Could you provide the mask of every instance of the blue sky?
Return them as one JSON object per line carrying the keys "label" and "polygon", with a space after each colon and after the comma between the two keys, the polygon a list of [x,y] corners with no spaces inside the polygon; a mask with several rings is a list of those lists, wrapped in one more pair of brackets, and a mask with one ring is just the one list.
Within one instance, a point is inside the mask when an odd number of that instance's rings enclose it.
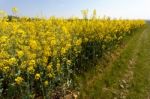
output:
{"label": "blue sky", "polygon": [[128,18],[133,19],[133,18],[150,19],[150,11],[149,13],[150,7],[150,0],[0,0],[0,10],[4,10],[5,11],[9,14],[12,14],[11,9],[13,7],[17,7],[19,10],[18,15],[23,16],[31,16],[29,17],[38,16],[43,16],[47,17],[51,16],[64,17],[76,16],[81,17],[81,10],[86,9],[88,9],[90,14],[94,8],[95,9],[97,10],[97,15],[102,17],[103,15],[109,16],[113,18],[120,18],[120,17],[124,18]]}

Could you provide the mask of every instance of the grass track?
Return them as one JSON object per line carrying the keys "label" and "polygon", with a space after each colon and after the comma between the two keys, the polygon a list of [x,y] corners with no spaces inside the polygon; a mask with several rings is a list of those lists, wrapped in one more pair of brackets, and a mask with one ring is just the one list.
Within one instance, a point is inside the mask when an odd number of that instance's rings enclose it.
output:
{"label": "grass track", "polygon": [[80,91],[81,95],[80,98],[83,99],[150,99],[150,23],[147,23],[147,27],[143,30],[139,30],[133,37],[129,39],[125,45],[127,45],[122,49],[117,49],[116,53],[111,55],[110,59],[107,60],[109,61],[103,61],[97,65],[94,69],[95,70],[91,70],[84,75],[84,76],[80,78]]}

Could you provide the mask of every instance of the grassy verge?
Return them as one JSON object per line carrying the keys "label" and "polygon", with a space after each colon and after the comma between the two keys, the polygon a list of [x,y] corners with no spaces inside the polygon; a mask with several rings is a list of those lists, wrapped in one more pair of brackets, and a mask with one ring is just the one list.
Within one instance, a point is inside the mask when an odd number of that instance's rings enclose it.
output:
{"label": "grassy verge", "polygon": [[123,88],[124,86],[120,84],[120,80],[128,70],[130,61],[133,57],[134,58],[137,47],[137,44],[135,44],[136,42],[138,43],[140,42],[139,37],[141,36],[144,29],[140,29],[142,30],[138,30],[132,37],[133,38],[128,37],[125,41],[125,46],[120,47],[118,48],[114,51],[104,56],[97,65],[96,67],[90,70],[80,77],[79,76],[80,90],[80,98],[83,99],[111,99],[116,97],[121,97],[121,95],[120,91],[125,88]]}
{"label": "grassy verge", "polygon": [[130,83],[129,92],[128,96],[126,97],[129,99],[149,99],[150,97],[150,22],[149,24],[148,22],[149,26],[146,31],[143,35],[143,39],[141,43],[141,46],[138,53],[137,54],[138,58],[137,56],[137,61],[135,65],[135,68],[133,69],[134,73],[132,82]]}

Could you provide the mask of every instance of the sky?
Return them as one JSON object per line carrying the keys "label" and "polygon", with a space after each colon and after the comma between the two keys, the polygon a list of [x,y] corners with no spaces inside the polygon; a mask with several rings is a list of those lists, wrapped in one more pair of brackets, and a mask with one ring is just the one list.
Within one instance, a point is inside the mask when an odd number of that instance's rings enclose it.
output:
{"label": "sky", "polygon": [[89,13],[89,17],[90,15],[95,8],[97,12],[97,15],[101,17],[106,16],[108,16],[112,18],[120,18],[139,19],[150,19],[150,0],[0,0],[0,10],[4,10],[6,12],[10,15],[12,15],[12,11],[10,10],[14,7],[17,7],[18,9],[18,13],[16,13],[20,16],[27,16],[32,17],[36,16],[47,17],[53,16],[60,17],[68,17],[75,16],[80,17],[82,16],[81,11],[81,10],[88,9]]}

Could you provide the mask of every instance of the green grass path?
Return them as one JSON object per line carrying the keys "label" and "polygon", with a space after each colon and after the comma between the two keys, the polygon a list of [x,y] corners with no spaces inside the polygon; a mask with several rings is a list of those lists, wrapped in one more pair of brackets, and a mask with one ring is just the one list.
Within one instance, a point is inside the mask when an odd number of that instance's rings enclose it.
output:
{"label": "green grass path", "polygon": [[[129,40],[124,48],[120,52],[119,56],[116,58],[109,60],[114,62],[108,62],[107,66],[103,69],[100,62],[95,69],[90,71],[83,76],[80,80],[80,94],[81,94],[80,98],[83,99],[150,99],[150,23],[147,23],[147,27],[139,32],[138,32],[131,38]],[[117,56],[118,54],[114,55]],[[113,58],[113,57],[114,56],[110,57]]]}

